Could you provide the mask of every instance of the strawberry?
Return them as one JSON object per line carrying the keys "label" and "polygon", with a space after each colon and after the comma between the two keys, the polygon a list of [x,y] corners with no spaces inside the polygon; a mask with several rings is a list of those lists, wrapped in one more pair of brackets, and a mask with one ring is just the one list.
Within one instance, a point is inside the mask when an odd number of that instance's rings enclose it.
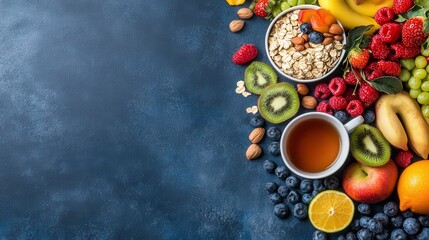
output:
{"label": "strawberry", "polygon": [[244,64],[249,62],[255,58],[257,56],[258,52],[257,48],[252,44],[245,44],[240,47],[240,49],[233,55],[232,60],[233,62],[237,64]]}
{"label": "strawberry", "polygon": [[427,18],[419,16],[415,17],[413,17],[407,20],[403,26],[402,31],[402,41],[406,47],[414,47],[419,46],[425,42],[429,35],[428,34],[429,28],[428,26],[429,24],[424,22],[428,20],[427,19]]}
{"label": "strawberry", "polygon": [[400,14],[405,13],[411,8],[414,6],[414,0],[394,0],[393,3],[392,9],[395,14]]}
{"label": "strawberry", "polygon": [[351,65],[356,68],[361,69],[363,69],[367,64],[370,58],[370,53],[367,48],[362,49],[356,48],[352,48],[354,49],[351,49],[348,55],[348,59]]}
{"label": "strawberry", "polygon": [[257,1],[254,6],[253,10],[254,14],[260,17],[264,17],[262,18],[268,17],[269,13],[269,11],[267,11],[269,6],[269,0],[257,0]]}

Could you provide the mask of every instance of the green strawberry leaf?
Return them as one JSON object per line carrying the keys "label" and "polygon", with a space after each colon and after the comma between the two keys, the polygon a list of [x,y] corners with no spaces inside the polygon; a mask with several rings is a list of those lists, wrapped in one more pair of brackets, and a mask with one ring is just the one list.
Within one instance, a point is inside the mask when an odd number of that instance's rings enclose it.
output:
{"label": "green strawberry leaf", "polygon": [[377,90],[388,94],[393,94],[398,93],[403,90],[402,82],[399,78],[391,76],[385,76],[374,79],[373,81],[368,81],[369,84]]}
{"label": "green strawberry leaf", "polygon": [[[409,19],[413,17],[419,16],[423,16],[426,17],[426,13],[428,12],[429,8],[424,7],[421,5],[419,5],[415,4],[414,6],[405,13],[404,14],[400,14],[398,18],[394,21],[400,22],[404,22]],[[426,1],[428,0],[424,0]]]}
{"label": "green strawberry leaf", "polygon": [[358,47],[359,47],[362,42],[363,41],[365,32],[366,32],[374,25],[370,25],[366,26],[361,26],[354,28],[351,30],[349,32],[347,39],[347,43],[345,47],[346,51],[348,52],[352,49]]}
{"label": "green strawberry leaf", "polygon": [[415,5],[419,5],[426,9],[427,10],[429,10],[429,1],[425,0],[415,0]]}

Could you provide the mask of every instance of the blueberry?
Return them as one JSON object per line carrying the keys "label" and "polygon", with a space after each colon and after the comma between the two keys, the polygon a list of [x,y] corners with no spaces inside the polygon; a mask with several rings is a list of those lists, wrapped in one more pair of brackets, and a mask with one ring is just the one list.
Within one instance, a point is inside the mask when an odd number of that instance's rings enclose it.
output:
{"label": "blueberry", "polygon": [[303,193],[308,193],[312,191],[313,190],[312,188],[312,184],[311,180],[305,179],[303,180],[302,180],[300,184],[300,188]]}
{"label": "blueberry", "polygon": [[337,238],[337,240],[346,240],[345,236],[343,235],[339,235]]}
{"label": "blueberry", "polygon": [[289,194],[289,190],[285,185],[281,185],[277,190],[277,191],[281,197],[285,198]]}
{"label": "blueberry", "polygon": [[360,240],[372,240],[373,236],[374,236],[373,231],[372,233],[369,229],[363,228],[364,229],[360,229],[357,233],[357,239]]}
{"label": "blueberry", "polygon": [[350,116],[349,115],[349,114],[344,111],[337,111],[336,113],[335,111],[334,117],[336,118],[343,123],[346,123]]}
{"label": "blueberry", "polygon": [[386,229],[381,232],[383,233],[379,233],[375,235],[375,239],[378,240],[389,240],[390,234],[389,230],[386,230]]}
{"label": "blueberry", "polygon": [[422,215],[418,217],[418,219],[422,227],[429,227],[429,215]]}
{"label": "blueberry", "polygon": [[421,232],[416,236],[417,240],[428,240],[429,238],[429,228],[423,228]]}
{"label": "blueberry", "polygon": [[345,237],[346,237],[346,240],[357,240],[357,238],[354,232],[348,232]]}
{"label": "blueberry", "polygon": [[319,192],[320,191],[314,190],[312,192],[312,196],[315,197]]}
{"label": "blueberry", "polygon": [[360,203],[358,206],[358,212],[362,214],[363,215],[370,215],[371,213],[371,208],[369,204],[364,203]]}
{"label": "blueberry", "polygon": [[257,128],[258,127],[263,127],[265,124],[265,120],[259,115],[257,114],[253,116],[250,119],[250,123],[253,127]]}
{"label": "blueberry", "polygon": [[271,202],[275,205],[282,202],[283,200],[283,198],[277,193],[272,193],[271,195],[270,193],[270,198]]}
{"label": "blueberry", "polygon": [[339,180],[336,176],[332,175],[327,177],[324,180],[324,184],[327,189],[333,190],[338,188],[339,186]]}
{"label": "blueberry", "polygon": [[402,216],[405,218],[407,218],[414,217],[414,213],[409,210],[404,211],[406,212],[402,212]]}
{"label": "blueberry", "polygon": [[312,31],[312,27],[311,27],[310,23],[305,22],[306,23],[302,23],[300,26],[300,29],[302,33],[307,34],[311,32]]}
{"label": "blueberry", "polygon": [[324,190],[326,189],[324,185],[322,180],[320,179],[317,179],[313,180],[313,188],[314,190],[319,192]]}
{"label": "blueberry", "polygon": [[290,191],[286,198],[287,202],[292,203],[290,204],[294,204],[298,202],[299,202],[300,198],[299,194],[295,191]]}
{"label": "blueberry", "polygon": [[283,203],[278,203],[280,204],[276,204],[274,208],[274,212],[277,217],[282,218],[282,219],[287,217],[289,213],[289,208]]}
{"label": "blueberry", "polygon": [[381,221],[373,218],[374,219],[371,219],[368,223],[368,229],[374,233],[382,233],[383,231],[383,225]]}
{"label": "blueberry", "polygon": [[309,204],[313,198],[312,194],[308,193],[306,193],[302,195],[302,202],[306,204]]}
{"label": "blueberry", "polygon": [[324,38],[323,34],[320,34],[322,33],[315,31],[313,31],[308,34],[309,43],[310,42],[315,43],[317,44],[322,42]]}
{"label": "blueberry", "polygon": [[363,118],[364,116],[364,122],[366,123],[370,123],[374,122],[375,118],[375,113],[373,111],[369,110],[368,110],[364,113]]}
{"label": "blueberry", "polygon": [[368,224],[371,219],[370,217],[366,216],[362,216],[359,221],[360,226],[363,228],[367,228],[368,226]]}
{"label": "blueberry", "polygon": [[280,146],[279,142],[271,142],[268,146],[268,152],[273,156],[279,156],[280,154]]}
{"label": "blueberry", "polygon": [[313,232],[312,240],[328,240],[328,238],[327,234],[318,230],[317,230]]}
{"label": "blueberry", "polygon": [[376,213],[373,217],[373,219],[377,219],[377,220],[381,221],[381,222],[383,225],[383,227],[388,227],[389,225],[389,218],[386,214],[379,212],[380,213]]}
{"label": "blueberry", "polygon": [[271,140],[276,141],[280,139],[282,133],[280,129],[274,126],[269,128],[268,127],[267,134],[267,135]]}
{"label": "blueberry", "polygon": [[383,210],[383,211],[387,216],[391,217],[395,216],[398,212],[399,211],[398,204],[395,202],[389,201],[391,202],[388,202],[384,205]]}
{"label": "blueberry", "polygon": [[264,170],[268,172],[269,173],[273,173],[277,166],[276,163],[270,160],[266,160],[263,162],[263,166]]}
{"label": "blueberry", "polygon": [[288,186],[290,188],[297,188],[299,184],[300,183],[298,178],[296,176],[290,175],[292,176],[287,177],[285,181],[286,182],[286,186]]}
{"label": "blueberry", "polygon": [[406,218],[403,223],[403,228],[406,233],[412,235],[417,234],[420,230],[421,226],[419,221],[415,218]]}
{"label": "blueberry", "polygon": [[275,170],[275,174],[281,179],[286,179],[288,177],[289,173],[289,171],[286,166],[278,166]]}
{"label": "blueberry", "polygon": [[390,239],[393,240],[405,240],[407,239],[407,235],[403,229],[401,228],[397,228],[395,229],[391,232]]}
{"label": "blueberry", "polygon": [[293,208],[293,214],[296,218],[301,219],[301,220],[306,218],[308,213],[308,209],[306,205],[304,203],[300,202],[299,202],[295,204]]}
{"label": "blueberry", "polygon": [[356,232],[357,231],[361,229],[360,223],[359,219],[354,219],[351,223],[350,225],[350,229]]}
{"label": "blueberry", "polygon": [[272,182],[267,182],[265,188],[268,193],[273,193],[277,191],[278,187],[278,185],[276,183]]}
{"label": "blueberry", "polygon": [[401,215],[399,215],[394,217],[393,217],[389,220],[391,221],[391,225],[396,228],[398,228],[402,227],[404,219],[405,218]]}

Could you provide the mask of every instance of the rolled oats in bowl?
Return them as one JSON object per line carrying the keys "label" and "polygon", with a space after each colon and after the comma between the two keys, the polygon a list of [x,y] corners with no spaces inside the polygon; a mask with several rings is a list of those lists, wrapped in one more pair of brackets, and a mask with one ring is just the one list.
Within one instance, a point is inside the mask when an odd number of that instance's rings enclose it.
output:
{"label": "rolled oats in bowl", "polygon": [[265,46],[270,62],[277,71],[284,76],[292,80],[299,82],[314,82],[322,79],[334,71],[340,65],[342,60],[345,56],[345,52],[344,48],[346,40],[344,30],[339,22],[335,24],[338,29],[323,34],[323,41],[319,43],[314,43],[309,41],[309,34],[304,34],[300,29],[300,24],[298,20],[299,12],[304,9],[319,9],[319,7],[312,5],[301,5],[289,9],[278,15],[272,22],[267,30]]}

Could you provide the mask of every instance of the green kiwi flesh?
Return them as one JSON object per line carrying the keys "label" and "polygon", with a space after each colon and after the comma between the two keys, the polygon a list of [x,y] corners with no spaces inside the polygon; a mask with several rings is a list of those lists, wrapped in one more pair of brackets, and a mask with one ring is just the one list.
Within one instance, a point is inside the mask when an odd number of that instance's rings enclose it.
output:
{"label": "green kiwi flesh", "polygon": [[273,69],[265,63],[257,61],[253,61],[246,69],[244,78],[245,80],[245,84],[248,91],[255,94],[260,95],[265,88],[272,84],[277,83],[277,75]]}
{"label": "green kiwi flesh", "polygon": [[266,120],[270,122],[275,124],[283,122],[289,119],[295,115],[299,111],[300,101],[298,95],[295,89],[291,84],[284,82],[268,86],[261,94],[258,100],[258,108],[261,116]]}
{"label": "green kiwi flesh", "polygon": [[389,161],[391,154],[391,149],[389,143],[382,134],[379,129],[366,124],[362,124],[355,128],[350,137],[351,152],[354,158],[361,163],[365,165],[374,167],[381,166],[385,164]]}

